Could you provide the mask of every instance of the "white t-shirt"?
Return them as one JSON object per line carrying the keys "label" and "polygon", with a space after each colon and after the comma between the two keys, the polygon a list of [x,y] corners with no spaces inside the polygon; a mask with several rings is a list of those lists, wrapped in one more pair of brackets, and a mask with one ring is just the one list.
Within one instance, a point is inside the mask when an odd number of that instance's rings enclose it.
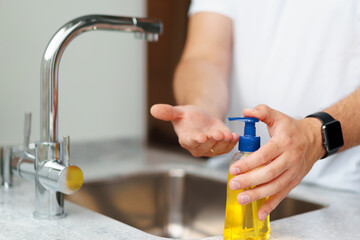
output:
{"label": "white t-shirt", "polygon": [[[232,19],[234,36],[232,96],[229,116],[241,116],[243,108],[251,108],[263,103],[294,118],[302,118],[312,113],[320,111],[338,101],[353,92],[360,84],[360,0],[248,0],[193,0],[189,11],[189,15],[202,11],[208,11],[222,14]],[[360,147],[355,147],[317,162],[303,181],[310,182],[329,187],[360,192]],[[264,144],[269,138],[265,124],[259,124],[257,130]]]}

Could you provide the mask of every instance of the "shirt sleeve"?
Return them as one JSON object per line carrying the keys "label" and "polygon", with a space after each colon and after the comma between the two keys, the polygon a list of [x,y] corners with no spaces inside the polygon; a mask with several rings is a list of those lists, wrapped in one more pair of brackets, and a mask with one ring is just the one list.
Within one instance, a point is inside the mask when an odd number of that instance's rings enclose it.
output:
{"label": "shirt sleeve", "polygon": [[221,14],[228,17],[232,19],[234,19],[234,17],[232,13],[233,9],[232,4],[232,0],[192,0],[189,8],[188,15],[190,16],[198,12],[213,12]]}

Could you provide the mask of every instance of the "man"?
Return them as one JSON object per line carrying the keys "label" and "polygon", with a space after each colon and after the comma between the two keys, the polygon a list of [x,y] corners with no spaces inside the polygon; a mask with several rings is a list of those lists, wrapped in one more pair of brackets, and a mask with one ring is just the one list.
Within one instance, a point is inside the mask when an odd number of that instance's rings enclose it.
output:
{"label": "man", "polygon": [[[302,180],[331,188],[360,192],[360,146],[360,102],[360,19],[360,0],[339,1],[335,0],[294,0],[290,1],[270,0],[194,0],[189,11],[190,17],[186,45],[174,78],[174,90],[178,106],[159,104],[152,107],[151,112],[154,117],[167,121],[171,121],[178,136],[180,144],[195,156],[214,156],[228,152],[235,146],[238,136],[230,131],[223,121],[226,116],[239,116],[242,110],[245,116],[258,118],[266,124],[270,138],[259,150],[230,167],[230,174],[237,175],[229,184],[231,189],[241,189],[253,186],[258,186],[240,193],[237,199],[241,205],[269,196],[265,204],[259,209],[258,216],[260,220],[264,219],[294,187],[298,185]],[[260,129],[260,134],[264,140],[267,136],[267,132]],[[322,127],[325,128],[326,138],[322,135]],[[309,114],[323,112],[306,118]],[[340,143],[343,135],[344,144]]]}

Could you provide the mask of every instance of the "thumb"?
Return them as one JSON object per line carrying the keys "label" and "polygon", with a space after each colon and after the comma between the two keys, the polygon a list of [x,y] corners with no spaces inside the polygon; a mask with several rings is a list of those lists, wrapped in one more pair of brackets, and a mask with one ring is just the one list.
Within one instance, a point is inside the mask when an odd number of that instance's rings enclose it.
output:
{"label": "thumb", "polygon": [[275,110],[264,104],[261,104],[252,109],[244,109],[243,114],[247,117],[253,117],[257,118],[261,121],[268,125],[268,126],[272,126],[275,122],[281,118],[282,114],[281,112]]}
{"label": "thumb", "polygon": [[167,104],[156,104],[151,107],[150,112],[152,116],[160,120],[168,121],[172,121],[182,117],[182,112],[183,111],[181,111],[175,107]]}

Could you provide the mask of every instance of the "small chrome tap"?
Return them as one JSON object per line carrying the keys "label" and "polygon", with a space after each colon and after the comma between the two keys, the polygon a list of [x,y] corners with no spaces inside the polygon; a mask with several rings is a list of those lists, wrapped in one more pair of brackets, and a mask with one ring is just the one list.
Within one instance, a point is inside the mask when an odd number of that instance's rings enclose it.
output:
{"label": "small chrome tap", "polygon": [[2,147],[0,157],[2,169],[3,185],[11,186],[12,182],[11,174],[14,173],[27,179],[35,181],[35,206],[34,217],[42,219],[62,218],[66,215],[64,209],[64,198],[63,194],[70,194],[75,192],[82,186],[83,180],[83,176],[81,170],[75,166],[71,166],[69,162],[70,156],[69,137],[64,137],[62,142],[58,142],[58,76],[60,59],[67,45],[77,36],[83,32],[93,30],[112,30],[119,31],[134,32],[137,38],[141,37],[149,41],[158,41],[158,36],[162,31],[162,24],[160,20],[146,18],[124,17],[100,15],[89,15],[77,18],[67,23],[57,31],[48,44],[44,54],[41,66],[41,110],[40,141],[35,143],[34,147],[29,147],[30,124],[31,116],[25,116],[25,123],[24,146],[20,148],[12,147]]}
{"label": "small chrome tap", "polygon": [[[81,170],[76,166],[70,164],[69,150],[70,142],[69,137],[64,137],[63,142],[57,143],[40,143],[30,144],[31,113],[25,114],[24,133],[24,143],[20,146],[5,146],[1,147],[0,155],[1,169],[1,175],[3,178],[2,185],[6,188],[13,186],[13,174],[14,174],[31,181],[35,181],[35,186],[40,185],[45,189],[44,193],[57,193],[58,197],[62,194],[72,194],[81,188],[83,181],[83,175]],[[48,197],[49,198],[41,198],[34,202],[36,206],[40,203],[44,203],[42,210],[34,213],[34,217],[48,219],[62,217],[66,214],[59,214],[58,208],[59,198],[53,203],[47,200],[55,200]],[[47,161],[40,161],[46,158]],[[36,162],[36,159],[41,160]]]}

